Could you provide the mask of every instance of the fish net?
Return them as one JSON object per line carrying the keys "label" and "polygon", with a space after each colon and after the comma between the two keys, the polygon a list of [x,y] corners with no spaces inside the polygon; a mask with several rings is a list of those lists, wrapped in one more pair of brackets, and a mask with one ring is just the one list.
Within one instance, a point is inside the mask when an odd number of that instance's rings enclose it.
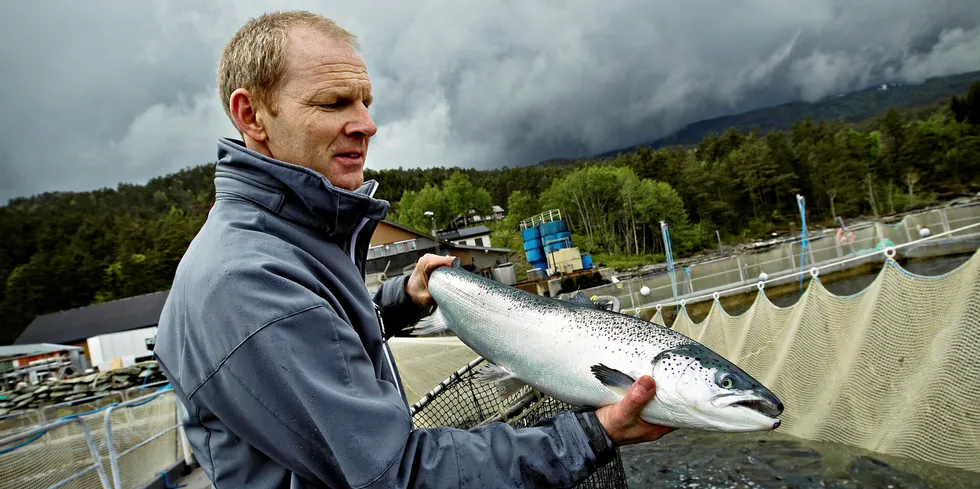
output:
{"label": "fish net", "polygon": [[[413,421],[416,428],[437,427],[451,427],[465,430],[496,422],[506,423],[516,428],[529,427],[562,411],[573,410],[578,408],[543,395],[526,386],[506,399],[501,399],[493,385],[477,382],[473,374],[487,363],[481,358],[477,357],[441,381],[430,391],[424,394],[412,406]],[[577,487],[584,489],[603,489],[626,488],[626,475],[618,450],[615,459],[601,468]],[[452,342],[447,342],[443,345],[454,352],[457,357],[467,351],[465,347],[453,346]],[[410,403],[415,395],[410,394]]]}
{"label": "fish net", "polygon": [[[727,312],[718,298],[708,296],[709,312],[698,321],[686,312],[694,304],[678,305],[666,303],[662,309],[642,311],[654,322],[668,326],[698,341],[735,363],[772,390],[786,405],[779,432],[808,440],[830,442],[980,473],[980,391],[977,387],[980,371],[980,249],[971,253],[955,259],[961,264],[949,272],[934,277],[915,274],[892,258],[869,256],[882,264],[873,281],[858,293],[841,297],[828,290],[818,277],[800,283],[805,290],[795,303],[780,308],[769,299],[767,287],[747,294],[752,306],[737,316]],[[392,346],[412,403],[424,397],[426,392],[448,376],[445,394],[438,394],[415,418],[421,424],[454,424],[465,427],[505,408],[489,387],[474,383],[468,370],[453,378],[453,371],[477,355],[455,338],[393,339]],[[547,412],[528,417],[549,415],[556,406],[548,404]]]}
{"label": "fish net", "polygon": [[[705,319],[695,323],[683,305],[671,328],[700,342],[735,363],[772,390],[786,405],[780,432],[806,439],[846,444],[884,453],[980,472],[980,391],[977,384],[980,375],[980,255],[980,250],[949,273],[937,276],[916,275],[889,258],[868,288],[849,296],[836,296],[817,279],[804,283],[806,290],[794,305],[779,308],[770,301],[764,290],[758,291],[750,308],[738,316],[729,315],[716,299]],[[652,321],[664,325],[662,312],[657,312]]]}

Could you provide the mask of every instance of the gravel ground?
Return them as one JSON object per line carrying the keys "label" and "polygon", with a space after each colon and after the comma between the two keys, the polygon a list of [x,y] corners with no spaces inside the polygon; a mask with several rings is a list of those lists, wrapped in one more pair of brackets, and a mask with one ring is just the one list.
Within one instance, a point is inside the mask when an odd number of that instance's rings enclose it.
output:
{"label": "gravel ground", "polygon": [[973,472],[880,454],[838,444],[813,442],[775,433],[728,434],[678,430],[653,443],[624,447],[621,452],[630,488],[749,488],[753,489],[772,488],[876,488],[889,489],[930,488],[955,489],[980,487],[980,473]]}

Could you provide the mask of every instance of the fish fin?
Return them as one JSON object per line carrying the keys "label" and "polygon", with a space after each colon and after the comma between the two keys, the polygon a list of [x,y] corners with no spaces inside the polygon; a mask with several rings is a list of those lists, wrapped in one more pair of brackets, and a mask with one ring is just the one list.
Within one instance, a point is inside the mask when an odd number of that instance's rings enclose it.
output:
{"label": "fish fin", "polygon": [[474,376],[478,382],[485,383],[494,383],[500,397],[503,398],[509,397],[527,385],[507,369],[494,364],[489,364],[476,371]]}
{"label": "fish fin", "polygon": [[635,381],[632,377],[618,370],[606,366],[601,364],[591,366],[591,370],[593,374],[601,383],[617,393],[625,396],[629,389]]}
{"label": "fish fin", "polygon": [[481,383],[491,383],[507,379],[515,376],[509,370],[491,363],[481,368],[474,373],[474,377]]}
{"label": "fish fin", "polygon": [[411,329],[411,336],[417,336],[442,332],[449,329],[445,317],[437,307],[434,313],[420,320],[416,326]]}
{"label": "fish fin", "polygon": [[495,384],[500,398],[506,398],[511,396],[519,391],[528,384],[515,377],[504,380],[499,381]]}
{"label": "fish fin", "polygon": [[452,262],[451,268],[461,268],[461,262],[459,257],[454,257],[453,261]]}

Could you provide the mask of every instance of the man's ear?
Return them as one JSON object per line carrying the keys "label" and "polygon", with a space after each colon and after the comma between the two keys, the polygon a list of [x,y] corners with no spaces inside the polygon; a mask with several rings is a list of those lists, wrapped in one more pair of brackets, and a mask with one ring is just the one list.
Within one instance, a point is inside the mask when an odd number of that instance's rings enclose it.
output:
{"label": "man's ear", "polygon": [[264,142],[267,138],[267,134],[259,115],[260,106],[256,97],[245,88],[238,88],[231,95],[228,101],[231,115],[234,121],[236,128],[247,138],[259,142]]}

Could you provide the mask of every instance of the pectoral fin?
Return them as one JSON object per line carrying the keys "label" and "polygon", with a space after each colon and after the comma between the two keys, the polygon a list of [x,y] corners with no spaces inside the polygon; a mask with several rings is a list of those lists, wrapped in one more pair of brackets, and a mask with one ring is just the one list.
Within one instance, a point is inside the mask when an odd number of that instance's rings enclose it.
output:
{"label": "pectoral fin", "polygon": [[474,378],[479,382],[484,383],[494,383],[500,397],[505,398],[509,397],[523,388],[526,384],[515,376],[512,372],[504,368],[494,364],[489,364],[480,369],[474,374]]}
{"label": "pectoral fin", "polygon": [[591,370],[593,374],[601,383],[620,395],[625,396],[629,389],[635,381],[632,377],[618,370],[606,366],[602,364],[592,365]]}
{"label": "pectoral fin", "polygon": [[410,334],[413,336],[417,336],[442,332],[447,330],[448,326],[444,315],[442,314],[440,309],[436,308],[435,312],[428,316],[420,320],[416,326],[412,328]]}

